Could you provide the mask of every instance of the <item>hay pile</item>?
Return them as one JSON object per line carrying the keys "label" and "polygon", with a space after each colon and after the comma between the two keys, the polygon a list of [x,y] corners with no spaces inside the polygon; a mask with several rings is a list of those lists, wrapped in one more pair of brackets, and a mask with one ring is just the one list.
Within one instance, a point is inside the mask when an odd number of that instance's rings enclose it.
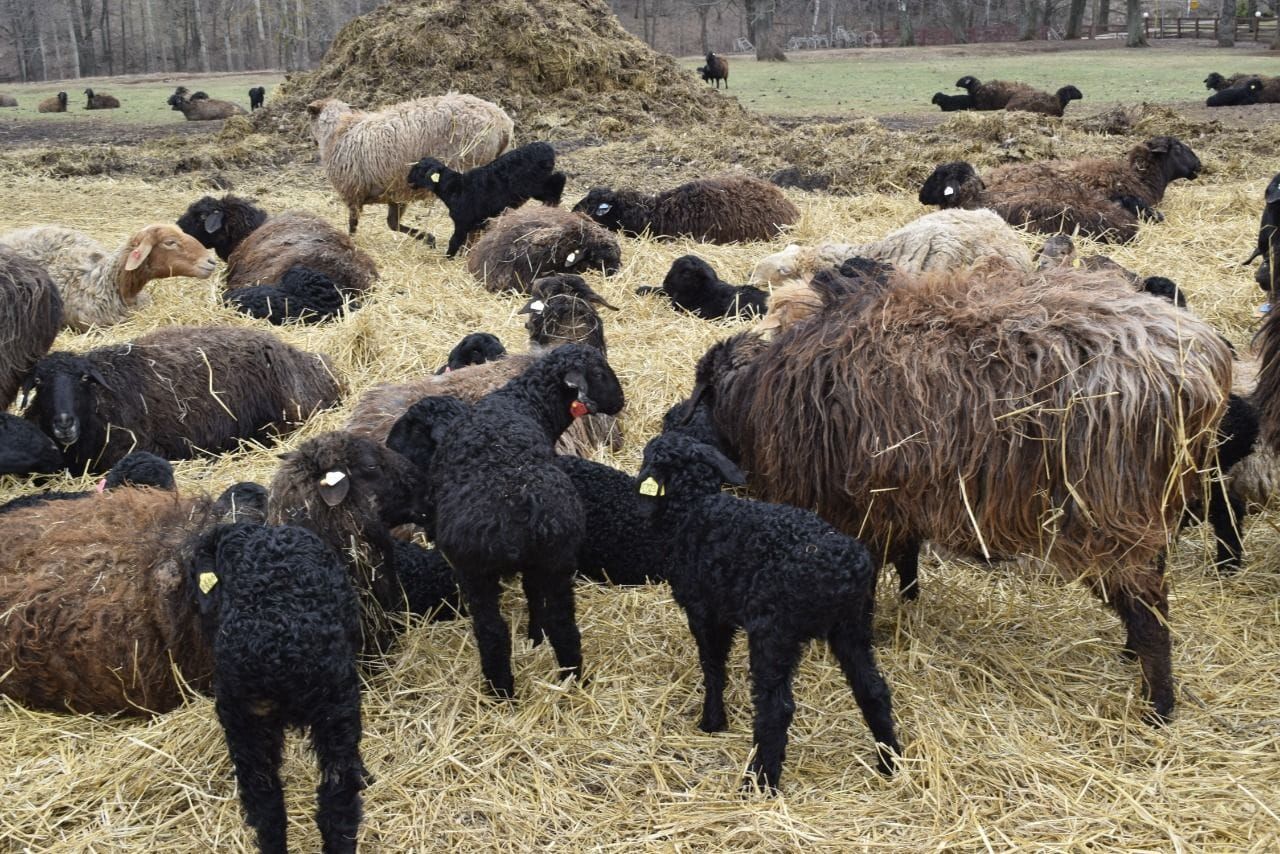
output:
{"label": "hay pile", "polygon": [[[1209,567],[1203,528],[1188,532],[1170,563],[1178,717],[1165,731],[1143,726],[1136,667],[1121,658],[1122,629],[1088,594],[1012,564],[988,568],[926,555],[920,603],[903,607],[886,581],[878,601],[877,652],[891,687],[907,764],[900,776],[885,782],[864,764],[871,742],[838,668],[819,646],[806,655],[795,683],[797,706],[780,799],[741,799],[735,789],[750,746],[749,690],[742,642],[730,662],[728,733],[705,736],[696,729],[701,674],[683,616],[665,587],[623,590],[581,585],[578,610],[590,683],[584,688],[554,684],[551,652],[523,640],[521,597],[508,597],[520,702],[512,707],[485,701],[474,642],[466,622],[415,626],[366,686],[364,755],[377,781],[367,792],[362,845],[369,851],[834,850],[1273,850],[1280,845],[1280,543],[1275,512],[1249,519],[1244,574],[1220,580]],[[0,704],[0,850],[58,852],[252,850],[210,700],[195,699],[153,722],[54,716]],[[278,330],[291,344],[333,354],[354,391],[435,367],[463,333],[488,328],[517,350],[524,338],[519,298],[489,294],[443,253],[377,227],[360,231],[356,241],[377,258],[384,276],[361,311],[335,324]],[[637,297],[634,287],[659,282],[674,258],[692,251],[708,259],[727,281],[744,281],[754,260],[785,243],[734,246],[624,239],[623,273],[591,283],[623,311],[604,315],[611,357],[628,395],[622,452],[599,457],[632,472],[664,409],[691,386],[693,360],[712,342],[743,327],[675,315],[659,298]],[[1262,300],[1246,269],[1233,265],[1251,250],[1258,199],[1269,175],[1240,177],[1211,148],[1201,182],[1175,184],[1162,208],[1168,219],[1110,254],[1139,273],[1168,275],[1185,288],[1194,306],[1243,349],[1256,325],[1251,308]],[[0,209],[0,229],[43,220],[86,229],[112,245],[145,220],[174,218],[205,189],[197,176],[48,179],[0,169],[0,192],[23,203]],[[790,239],[862,241],[883,235],[923,212],[910,191],[837,197],[788,191],[803,213]],[[214,282],[168,280],[154,284],[155,303],[123,325],[102,332],[61,337],[56,346],[80,350],[173,323],[251,323],[217,304]],[[346,215],[315,168],[299,165],[276,172],[235,175],[237,192],[258,197],[269,210],[313,209],[341,227]],[[234,455],[177,463],[180,489],[215,492],[238,479],[268,480],[280,448],[249,447]],[[319,849],[312,818],[315,770],[300,738],[290,737],[283,770],[294,848]],[[576,175],[607,169],[605,149],[574,150],[564,162]],[[343,423],[351,400],[289,438],[286,448]],[[667,180],[641,153],[621,176],[630,182]],[[410,212],[438,234],[450,227],[442,208]],[[0,501],[32,489],[11,477],[0,481]],[[565,192],[569,202],[587,189],[580,177]],[[993,124],[983,148],[1007,129]],[[55,478],[55,489],[83,485]]]}
{"label": "hay pile", "polygon": [[556,138],[585,133],[612,137],[643,132],[655,126],[686,127],[731,119],[746,124],[746,114],[736,102],[707,87],[668,55],[657,53],[624,29],[604,0],[392,0],[348,23],[335,39],[316,70],[296,75],[277,90],[266,110],[255,118],[260,128],[277,124],[281,116],[298,117],[311,100],[332,96],[364,108],[450,91],[469,93],[501,104],[515,119],[522,138]]}

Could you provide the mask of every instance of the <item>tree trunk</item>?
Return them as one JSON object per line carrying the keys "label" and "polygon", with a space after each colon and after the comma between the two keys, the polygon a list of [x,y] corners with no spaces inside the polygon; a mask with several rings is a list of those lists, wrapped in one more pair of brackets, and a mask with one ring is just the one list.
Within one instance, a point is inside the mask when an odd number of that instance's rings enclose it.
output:
{"label": "tree trunk", "polygon": [[1035,40],[1038,34],[1038,25],[1041,11],[1040,0],[1023,0],[1022,12],[1018,39],[1022,41]]}
{"label": "tree trunk", "polygon": [[910,15],[905,0],[899,0],[898,8],[899,10],[899,46],[914,46],[916,43]]}
{"label": "tree trunk", "polygon": [[305,69],[309,64],[309,48],[305,5],[303,0],[296,0],[297,62],[299,69]]}
{"label": "tree trunk", "polygon": [[121,5],[119,10],[120,24],[121,71],[122,74],[128,74],[128,37],[126,31],[126,27],[129,22],[125,0],[121,0]]}
{"label": "tree trunk", "polygon": [[963,44],[968,42],[967,23],[968,4],[963,0],[947,0],[945,7],[947,14],[947,22],[955,44]]}
{"label": "tree trunk", "polygon": [[73,61],[74,78],[81,78],[81,65],[78,42],[74,24],[74,14],[71,14],[68,19],[68,26],[71,54]]}
{"label": "tree trunk", "polygon": [[1127,0],[1126,4],[1127,22],[1127,30],[1126,47],[1149,47],[1144,31],[1144,22],[1140,0]]}
{"label": "tree trunk", "polygon": [[1271,50],[1280,50],[1280,20],[1278,20],[1276,30],[1269,48]]}
{"label": "tree trunk", "polygon": [[210,70],[207,43],[201,17],[200,0],[191,0],[193,38],[199,51],[200,71],[207,74]]}
{"label": "tree trunk", "polygon": [[1070,0],[1067,23],[1064,38],[1068,40],[1081,38],[1083,18],[1085,12],[1087,0]]}
{"label": "tree trunk", "polygon": [[79,49],[84,51],[83,56],[78,58],[78,64],[85,76],[94,76],[98,70],[97,60],[93,44],[93,7],[92,0],[80,0],[80,15],[76,16],[73,5],[71,14],[76,38],[72,41],[78,41]]}
{"label": "tree trunk", "polygon": [[107,65],[108,75],[115,75],[114,58],[111,41],[110,16],[108,0],[102,0],[100,20],[100,31],[103,50]]}
{"label": "tree trunk", "polygon": [[1236,0],[1222,0],[1219,12],[1219,21],[1217,43],[1219,47],[1229,48],[1235,45],[1234,31],[1236,6]]}
{"label": "tree trunk", "polygon": [[151,46],[154,41],[153,24],[151,5],[151,0],[143,0],[142,9],[142,23],[141,27],[142,37],[142,45],[143,73],[150,72]]}
{"label": "tree trunk", "polygon": [[700,22],[700,44],[703,55],[710,52],[708,29],[708,18],[710,10],[709,6],[700,4],[696,7]]}
{"label": "tree trunk", "polygon": [[64,63],[57,31],[56,22],[53,26],[52,39],[56,65],[56,74],[60,77],[66,76]]}
{"label": "tree trunk", "polygon": [[1095,21],[1095,28],[1097,33],[1102,34],[1109,32],[1110,4],[1111,0],[1099,0],[1098,12]]}
{"label": "tree trunk", "polygon": [[262,9],[261,0],[253,0],[254,4],[256,20],[257,34],[261,65],[264,68],[269,67],[267,48],[267,42]]}

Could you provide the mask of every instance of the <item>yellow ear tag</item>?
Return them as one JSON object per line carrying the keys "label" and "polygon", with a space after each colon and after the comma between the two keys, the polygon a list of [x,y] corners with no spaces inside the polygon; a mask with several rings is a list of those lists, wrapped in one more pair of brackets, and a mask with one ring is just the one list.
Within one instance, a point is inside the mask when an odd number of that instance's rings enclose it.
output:
{"label": "yellow ear tag", "polygon": [[641,482],[638,490],[641,495],[656,497],[664,494],[664,489],[657,481],[650,477]]}
{"label": "yellow ear tag", "polygon": [[1072,264],[1073,267],[1078,268],[1082,266],[1082,259],[1077,257],[1077,258],[1073,259]]}
{"label": "yellow ear tag", "polygon": [[441,176],[439,172],[431,174],[430,178],[433,183],[439,183]]}
{"label": "yellow ear tag", "polygon": [[198,577],[198,585],[202,594],[208,594],[218,582],[217,576],[212,572],[201,572]]}

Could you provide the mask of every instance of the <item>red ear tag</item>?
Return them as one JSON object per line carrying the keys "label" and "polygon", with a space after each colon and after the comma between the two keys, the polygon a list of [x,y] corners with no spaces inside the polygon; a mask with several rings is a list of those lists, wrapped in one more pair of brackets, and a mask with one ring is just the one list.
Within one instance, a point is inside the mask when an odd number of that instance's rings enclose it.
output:
{"label": "red ear tag", "polygon": [[102,493],[105,491],[106,483],[106,479],[104,478],[97,482],[95,489],[97,493]]}
{"label": "red ear tag", "polygon": [[570,413],[572,417],[577,418],[587,415],[589,411],[586,405],[581,400],[574,400],[570,405]]}

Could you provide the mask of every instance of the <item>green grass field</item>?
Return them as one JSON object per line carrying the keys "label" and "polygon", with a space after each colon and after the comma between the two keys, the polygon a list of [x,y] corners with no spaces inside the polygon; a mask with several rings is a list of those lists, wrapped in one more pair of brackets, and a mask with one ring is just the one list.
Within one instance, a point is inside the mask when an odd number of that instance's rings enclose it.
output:
{"label": "green grass field", "polygon": [[[1117,103],[1154,102],[1202,103],[1208,93],[1202,82],[1208,71],[1280,74],[1280,57],[1248,47],[1226,52],[1190,42],[1147,49],[1125,49],[1115,41],[1080,49],[1042,50],[994,55],[994,48],[1017,49],[1014,45],[978,45],[941,48],[828,51],[789,54],[786,63],[759,63],[749,56],[730,55],[730,92],[748,109],[780,115],[905,114],[938,113],[929,100],[936,91],[959,94],[953,83],[968,73],[983,79],[1020,80],[1051,91],[1069,83],[1080,87],[1086,98],[1069,108],[1069,112]],[[703,63],[700,57],[681,60],[692,69]]]}
{"label": "green grass field", "polygon": [[[269,93],[284,77],[274,72],[257,72],[248,74],[188,75],[151,75],[143,77],[105,78],[54,81],[45,83],[0,86],[0,92],[13,95],[18,99],[20,107],[0,110],[0,122],[39,119],[55,122],[80,122],[90,120],[102,120],[125,123],[154,124],[169,122],[180,124],[186,121],[183,115],[168,106],[167,101],[176,86],[183,85],[194,91],[203,90],[213,98],[229,100],[249,110],[248,89],[259,85],[267,87]],[[119,109],[90,111],[84,109],[87,98],[83,94],[85,87],[116,96],[122,104]],[[36,108],[43,99],[55,95],[60,90],[68,93],[68,109],[66,113],[39,113]]]}

